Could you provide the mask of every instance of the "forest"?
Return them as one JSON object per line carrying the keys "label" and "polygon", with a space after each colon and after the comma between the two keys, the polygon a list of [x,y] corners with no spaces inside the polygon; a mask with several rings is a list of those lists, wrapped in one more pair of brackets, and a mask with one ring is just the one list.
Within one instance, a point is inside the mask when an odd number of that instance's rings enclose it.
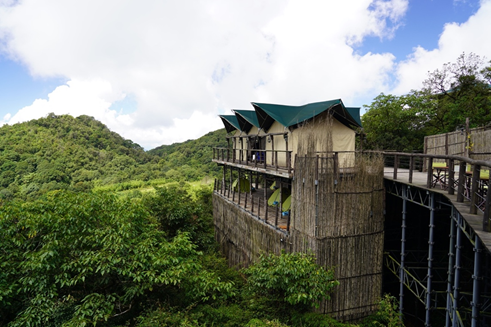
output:
{"label": "forest", "polygon": [[[383,295],[378,313],[354,324],[345,324],[314,311],[320,300],[326,300],[339,283],[333,277],[333,270],[320,267],[311,253],[284,253],[278,256],[264,254],[258,262],[245,269],[230,268],[217,250],[213,232],[211,183],[220,171],[211,161],[212,148],[226,146],[225,129],[208,133],[201,138],[145,151],[137,144],[120,136],[92,117],[48,114],[45,118],[0,127],[0,326],[328,326],[403,326],[395,298]],[[420,150],[424,135],[454,130],[469,116],[473,126],[487,125],[491,118],[490,82],[491,68],[479,56],[463,54],[459,59],[430,74],[424,89],[402,96],[380,94],[368,107],[363,119],[364,148],[410,151]]]}
{"label": "forest", "polygon": [[[211,132],[197,140],[162,147],[146,152],[138,145],[109,130],[106,126],[91,117],[50,114],[43,118],[0,128],[0,326],[330,326],[351,326],[315,312],[315,308],[339,283],[333,279],[333,270],[320,268],[312,254],[283,254],[279,256],[264,255],[257,264],[241,270],[230,268],[217,250],[213,229],[210,181],[217,177],[218,169],[211,162],[212,146],[223,146],[226,141],[224,129]],[[394,299],[387,297],[381,300],[381,311],[360,324],[366,326],[397,325],[399,320]]]}

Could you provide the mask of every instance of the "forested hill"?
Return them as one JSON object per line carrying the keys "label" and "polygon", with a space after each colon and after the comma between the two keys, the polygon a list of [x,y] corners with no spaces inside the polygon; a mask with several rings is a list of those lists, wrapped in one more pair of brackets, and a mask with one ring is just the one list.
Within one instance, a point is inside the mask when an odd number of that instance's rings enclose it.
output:
{"label": "forested hill", "polygon": [[188,180],[195,180],[207,176],[215,176],[219,171],[218,164],[211,162],[213,147],[226,147],[226,133],[225,129],[221,129],[211,132],[195,140],[191,140],[181,143],[175,143],[171,145],[163,145],[147,152],[150,154],[162,157],[161,166],[166,173],[167,177],[177,179],[182,178]]}
{"label": "forested hill", "polygon": [[89,116],[80,116],[76,118],[69,115],[59,115],[49,114],[47,117],[13,125],[0,126],[0,200],[18,199],[32,200],[51,190],[64,189],[75,191],[90,191],[95,187],[135,181],[148,181],[158,179],[164,179],[170,181],[193,181],[216,176],[219,168],[211,161],[213,147],[226,145],[225,129],[211,132],[198,139],[161,147],[145,152],[141,146],[111,131],[102,123]]}
{"label": "forested hill", "polygon": [[89,190],[95,185],[104,185],[131,180],[145,180],[162,177],[163,173],[158,167],[158,158],[147,153],[138,145],[109,130],[105,125],[89,116],[81,116],[74,118],[68,115],[58,116],[50,113],[47,117],[13,125],[5,125],[0,128],[0,198],[5,199],[17,198],[32,199],[51,190],[60,189],[68,189],[76,191],[84,191]]}

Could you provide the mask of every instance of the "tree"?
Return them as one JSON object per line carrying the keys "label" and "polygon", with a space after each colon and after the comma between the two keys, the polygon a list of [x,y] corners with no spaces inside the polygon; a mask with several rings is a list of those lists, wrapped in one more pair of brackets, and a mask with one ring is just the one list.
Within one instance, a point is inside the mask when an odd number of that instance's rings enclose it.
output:
{"label": "tree", "polygon": [[316,264],[316,260],[313,254],[297,253],[283,253],[278,256],[273,254],[267,255],[261,255],[259,262],[244,270],[244,273],[249,276],[247,282],[249,287],[254,293],[265,296],[276,303],[280,306],[291,306],[304,311],[311,307],[319,307],[319,301],[330,298],[329,295],[333,288],[339,284],[334,278],[334,271],[331,269],[327,270]]}
{"label": "tree", "polygon": [[425,124],[431,117],[432,108],[435,104],[419,92],[413,91],[412,93],[402,96],[386,95],[382,93],[374,99],[372,103],[364,108],[368,110],[362,117],[363,132],[366,138],[364,148],[383,150],[394,150],[410,152],[416,150],[422,150],[424,137],[427,129]]}
{"label": "tree", "polygon": [[170,301],[170,305],[184,305],[214,297],[230,294],[233,284],[221,281],[216,275],[201,264],[201,254],[186,233],[180,233],[170,239],[158,228],[155,220],[141,204],[119,199],[111,195],[78,194],[56,191],[49,194],[47,199],[24,203],[12,202],[0,207],[0,326],[9,322],[9,326],[44,326],[51,325],[82,326],[111,320],[122,325],[142,313],[146,305],[156,305],[157,301]]}
{"label": "tree", "polygon": [[464,125],[467,117],[470,118],[471,127],[487,125],[491,120],[491,90],[490,86],[491,78],[491,66],[486,66],[484,60],[479,56],[473,53],[468,54],[462,53],[457,59],[455,63],[445,63],[443,67],[428,74],[428,78],[423,83],[424,87],[423,91],[427,93],[432,99],[436,100],[432,119],[428,122],[428,126],[433,129],[434,134],[453,131],[458,127]]}

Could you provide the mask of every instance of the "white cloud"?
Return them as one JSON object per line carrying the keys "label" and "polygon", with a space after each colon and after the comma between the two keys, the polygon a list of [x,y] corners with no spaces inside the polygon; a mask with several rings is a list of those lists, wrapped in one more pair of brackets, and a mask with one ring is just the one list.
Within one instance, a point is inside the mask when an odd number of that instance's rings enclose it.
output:
{"label": "white cloud", "polygon": [[[212,129],[221,127],[217,114],[233,108],[250,108],[251,101],[297,104],[341,97],[347,105],[361,105],[360,100],[386,89],[395,58],[390,54],[368,54],[361,56],[354,52],[352,46],[368,35],[390,39],[407,9],[407,0],[390,0],[324,1],[316,0],[266,1],[193,0],[174,2],[153,1],[89,0],[84,1],[25,0],[12,7],[0,7],[0,36],[4,53],[26,65],[34,76],[61,76],[70,81],[54,90],[47,99],[37,100],[11,117],[8,123],[40,117],[49,112],[92,115],[116,131],[147,148],[199,136]],[[129,93],[138,105],[135,112],[124,115],[110,109],[112,103],[121,99]]]}
{"label": "white cloud", "polygon": [[415,48],[413,54],[406,60],[400,63],[397,68],[397,77],[400,83],[391,91],[397,94],[407,93],[412,89],[420,89],[424,80],[428,77],[428,72],[432,72],[436,69],[440,69],[444,63],[451,62],[455,62],[459,55],[463,53],[474,53],[491,60],[491,43],[486,40],[487,29],[489,31],[489,20],[491,16],[491,0],[483,0],[480,9],[464,23],[460,24],[454,23],[448,23],[443,27],[443,31],[439,39],[438,48],[432,50],[428,50],[421,47]]}

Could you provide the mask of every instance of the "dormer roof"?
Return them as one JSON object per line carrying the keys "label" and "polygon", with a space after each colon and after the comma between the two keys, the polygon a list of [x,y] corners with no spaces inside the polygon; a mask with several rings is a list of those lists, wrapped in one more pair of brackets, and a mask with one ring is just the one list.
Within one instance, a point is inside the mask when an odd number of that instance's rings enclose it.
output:
{"label": "dormer roof", "polygon": [[252,104],[256,111],[259,127],[266,131],[270,128],[274,121],[277,121],[281,124],[286,127],[294,126],[312,118],[330,109],[332,115],[343,124],[351,128],[356,127],[361,127],[361,121],[359,113],[360,108],[350,107],[345,107],[341,99],[327,101],[312,103],[300,106],[295,106],[261,103],[257,103],[253,102]]}

